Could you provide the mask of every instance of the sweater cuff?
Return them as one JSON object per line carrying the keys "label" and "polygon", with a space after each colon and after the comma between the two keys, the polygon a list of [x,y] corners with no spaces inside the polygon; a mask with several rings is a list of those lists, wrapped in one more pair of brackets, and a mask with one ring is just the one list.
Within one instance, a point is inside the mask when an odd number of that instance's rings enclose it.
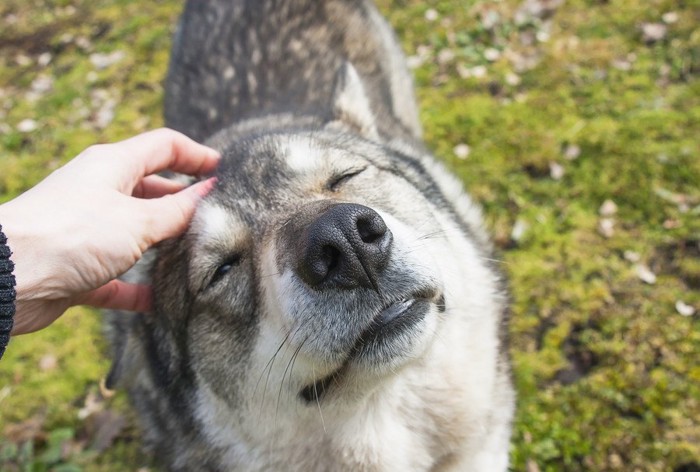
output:
{"label": "sweater cuff", "polygon": [[14,270],[14,265],[10,258],[12,253],[7,244],[7,239],[2,231],[2,227],[0,224],[0,360],[10,339],[10,331],[12,330],[15,311],[15,302],[16,298]]}

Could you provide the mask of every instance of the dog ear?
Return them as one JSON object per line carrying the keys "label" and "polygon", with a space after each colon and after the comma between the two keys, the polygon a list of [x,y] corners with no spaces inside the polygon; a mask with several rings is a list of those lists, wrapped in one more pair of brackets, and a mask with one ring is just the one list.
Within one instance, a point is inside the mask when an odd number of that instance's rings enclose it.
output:
{"label": "dog ear", "polygon": [[361,79],[354,66],[349,62],[345,62],[337,73],[333,97],[333,119],[328,125],[332,127],[349,128],[370,139],[377,139],[378,135],[375,118],[370,106],[370,102]]}

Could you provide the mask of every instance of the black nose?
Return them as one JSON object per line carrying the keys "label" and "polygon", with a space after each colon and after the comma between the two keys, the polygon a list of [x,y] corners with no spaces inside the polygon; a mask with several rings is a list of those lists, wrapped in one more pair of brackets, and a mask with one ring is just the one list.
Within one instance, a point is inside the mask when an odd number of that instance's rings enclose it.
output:
{"label": "black nose", "polygon": [[313,221],[308,226],[302,233],[300,244],[302,251],[297,270],[302,279],[312,287],[354,288],[358,287],[377,288],[377,278],[388,261],[393,237],[380,215],[370,208],[355,204],[336,204],[330,206]]}

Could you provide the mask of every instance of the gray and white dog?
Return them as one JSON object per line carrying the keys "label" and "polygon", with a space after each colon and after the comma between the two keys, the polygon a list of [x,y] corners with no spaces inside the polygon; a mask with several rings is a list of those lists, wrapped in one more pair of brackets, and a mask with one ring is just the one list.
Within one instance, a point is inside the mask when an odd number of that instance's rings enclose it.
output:
{"label": "gray and white dog", "polygon": [[222,151],[216,187],[199,207],[187,233],[162,245],[146,264],[155,295],[153,315],[120,314],[109,319],[115,361],[107,383],[127,389],[143,423],[146,440],[171,471],[493,471],[506,470],[514,402],[505,343],[506,297],[501,279],[490,262],[491,247],[478,210],[457,181],[424,149],[410,77],[392,31],[368,0],[192,0],[187,3],[176,37],[166,87],[166,124]]}

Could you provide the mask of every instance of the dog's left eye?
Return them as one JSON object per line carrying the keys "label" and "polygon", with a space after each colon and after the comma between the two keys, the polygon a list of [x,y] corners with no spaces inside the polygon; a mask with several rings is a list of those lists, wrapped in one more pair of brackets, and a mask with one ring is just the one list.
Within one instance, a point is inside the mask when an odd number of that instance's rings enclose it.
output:
{"label": "dog's left eye", "polygon": [[220,265],[217,268],[214,273],[209,282],[209,287],[213,286],[218,282],[226,275],[236,266],[240,264],[241,258],[241,254],[233,254],[228,258]]}
{"label": "dog's left eye", "polygon": [[327,189],[331,191],[336,191],[345,183],[352,178],[356,176],[365,170],[365,167],[360,169],[352,169],[336,175],[332,177],[329,181],[327,185]]}

